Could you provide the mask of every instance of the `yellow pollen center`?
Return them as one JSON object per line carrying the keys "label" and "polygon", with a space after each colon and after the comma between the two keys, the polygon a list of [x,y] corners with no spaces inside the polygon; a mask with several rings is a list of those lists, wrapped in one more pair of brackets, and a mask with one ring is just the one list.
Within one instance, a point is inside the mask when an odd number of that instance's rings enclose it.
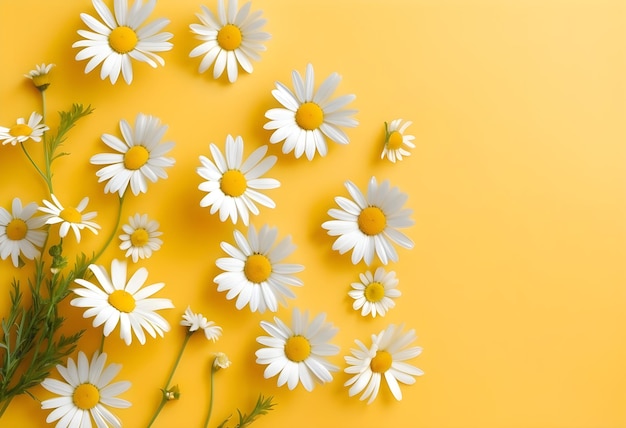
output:
{"label": "yellow pollen center", "polygon": [[108,296],[108,300],[109,304],[121,312],[129,313],[133,311],[136,305],[135,299],[131,294],[124,290],[116,290]]}
{"label": "yellow pollen center", "polygon": [[358,217],[358,226],[361,231],[365,234],[371,236],[376,235],[380,233],[385,229],[386,225],[386,219],[385,215],[380,208],[374,206],[370,206],[362,210]]}
{"label": "yellow pollen center", "polygon": [[99,403],[100,399],[100,395],[99,391],[97,387],[91,384],[87,383],[83,383],[76,388],[73,393],[73,401],[76,406],[80,409],[85,410],[89,410],[95,407]]}
{"label": "yellow pollen center", "polygon": [[317,128],[322,125],[324,118],[324,112],[320,106],[313,102],[306,102],[301,104],[295,114],[295,120],[299,127],[305,130],[313,130]]}
{"label": "yellow pollen center", "polygon": [[296,335],[289,338],[286,342],[284,348],[285,354],[288,359],[294,362],[301,362],[307,359],[311,352],[311,346],[307,338],[300,335]]}
{"label": "yellow pollen center", "polygon": [[148,151],[145,147],[140,145],[136,145],[131,147],[124,155],[124,165],[126,169],[133,170],[137,170],[141,168],[148,161],[150,153]]}
{"label": "yellow pollen center", "polygon": [[111,48],[115,51],[120,54],[125,54],[133,50],[136,46],[138,42],[138,38],[136,33],[132,28],[125,26],[120,26],[113,29],[109,36],[109,44]]}
{"label": "yellow pollen center", "polygon": [[46,87],[50,84],[51,80],[49,74],[45,73],[47,74],[44,74],[33,76],[32,80],[34,85],[38,88]]}
{"label": "yellow pollen center", "polygon": [[72,207],[66,207],[60,212],[59,217],[63,220],[70,223],[79,223],[83,220],[81,215],[76,208]]}
{"label": "yellow pollen center", "polygon": [[29,136],[33,131],[31,127],[25,124],[17,124],[13,126],[9,129],[9,134],[14,137]]}
{"label": "yellow pollen center", "polygon": [[224,173],[221,179],[220,183],[220,187],[224,194],[233,197],[238,197],[242,195],[246,191],[247,187],[247,181],[244,175],[240,171],[236,170],[229,170]]}
{"label": "yellow pollen center", "polygon": [[145,228],[138,228],[131,234],[130,238],[131,242],[134,247],[142,247],[146,245],[148,243],[149,239],[149,235]]}
{"label": "yellow pollen center", "polygon": [[403,138],[402,134],[398,131],[395,131],[391,132],[388,138],[387,143],[388,149],[393,150],[397,150],[401,148],[403,142]]}
{"label": "yellow pollen center", "polygon": [[373,372],[378,373],[383,373],[387,371],[391,367],[393,360],[391,355],[389,352],[382,350],[376,352],[376,355],[372,359],[370,363],[370,367]]}
{"label": "yellow pollen center", "polygon": [[364,293],[367,300],[374,303],[381,301],[385,295],[385,290],[383,285],[379,282],[373,282],[366,286]]}
{"label": "yellow pollen center", "polygon": [[7,237],[11,240],[18,241],[24,239],[26,236],[28,229],[26,222],[21,219],[17,218],[12,220],[7,224],[6,229],[6,233]]}
{"label": "yellow pollen center", "polygon": [[258,284],[263,282],[267,280],[270,276],[272,271],[272,267],[270,262],[268,258],[261,254],[253,254],[247,258],[244,268],[245,275],[250,282]]}
{"label": "yellow pollen center", "polygon": [[242,34],[240,29],[235,25],[231,24],[227,24],[218,31],[217,41],[221,48],[228,51],[232,51],[236,49],[241,45],[242,41]]}

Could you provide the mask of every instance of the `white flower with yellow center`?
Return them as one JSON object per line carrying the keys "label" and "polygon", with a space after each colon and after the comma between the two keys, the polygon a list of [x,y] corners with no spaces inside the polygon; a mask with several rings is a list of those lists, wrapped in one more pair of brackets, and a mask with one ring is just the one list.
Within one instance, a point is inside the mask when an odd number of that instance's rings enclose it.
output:
{"label": "white flower with yellow center", "polygon": [[322,384],[333,380],[331,372],[337,371],[338,367],[330,363],[327,359],[339,352],[339,347],[329,343],[339,330],[330,323],[325,323],[325,313],[319,313],[309,324],[308,317],[308,312],[301,313],[294,307],[291,328],[276,316],[273,323],[261,321],[261,327],[271,336],[259,336],[256,341],[266,347],[256,351],[256,363],[268,366],[264,370],[264,377],[268,379],[279,374],[277,383],[279,387],[287,383],[288,389],[293,390],[300,381],[307,391],[312,391],[316,382]]}
{"label": "white flower with yellow center", "polygon": [[218,326],[212,321],[208,321],[206,317],[199,313],[194,313],[188,305],[183,316],[183,320],[179,323],[183,326],[188,327],[190,332],[194,332],[199,330],[203,330],[206,338],[214,342],[219,339],[222,333],[222,328]]}
{"label": "white flower with yellow center", "polygon": [[18,118],[15,125],[7,128],[0,126],[0,140],[4,146],[8,144],[14,145],[28,141],[29,139],[36,142],[40,142],[45,131],[49,130],[49,127],[42,123],[41,124],[43,117],[38,112],[32,112],[27,123],[24,118]]}
{"label": "white flower with yellow center", "polygon": [[109,336],[119,322],[120,328],[120,337],[125,341],[126,345],[130,345],[134,334],[142,345],[145,344],[146,338],[144,330],[152,337],[161,336],[170,329],[169,323],[160,315],[156,311],[164,309],[170,309],[174,307],[170,299],[160,298],[148,298],[164,287],[164,283],[156,283],[142,288],[148,276],[147,268],[141,268],[136,271],[127,282],[127,262],[114,259],[111,264],[111,274],[102,266],[92,264],[88,267],[93,273],[100,286],[83,279],[75,279],[76,283],[83,286],[72,291],[80,297],[72,299],[70,304],[76,307],[89,308],[83,313],[84,318],[95,317],[93,321],[93,328],[104,324],[103,331],[104,336]]}
{"label": "white flower with yellow center", "polygon": [[208,181],[199,184],[198,189],[207,193],[200,202],[201,207],[211,207],[210,211],[211,215],[219,210],[219,218],[223,223],[228,217],[235,225],[240,217],[245,226],[249,223],[249,213],[258,216],[259,212],[256,203],[272,209],[276,206],[272,199],[259,191],[277,188],[281,185],[278,180],[270,178],[259,178],[271,169],[277,160],[277,156],[270,156],[264,157],[268,149],[267,145],[258,148],[243,162],[244,143],[242,138],[238,136],[234,139],[230,134],[226,137],[225,157],[216,145],[211,142],[210,149],[213,161],[204,156],[199,157],[202,166],[197,168],[198,175]]}
{"label": "white flower with yellow center", "polygon": [[403,159],[403,156],[410,156],[410,152],[406,148],[415,148],[413,141],[416,138],[412,135],[405,134],[406,129],[413,123],[409,121],[402,123],[402,119],[397,119],[392,121],[389,125],[385,122],[385,142],[383,150],[381,154],[381,159],[386,158],[393,163],[394,163]]}
{"label": "white flower with yellow center", "polygon": [[157,237],[163,235],[159,230],[159,223],[154,220],[150,220],[146,214],[136,214],[128,219],[129,223],[122,226],[124,233],[119,236],[121,241],[120,249],[126,251],[125,256],[132,257],[133,262],[137,262],[139,258],[143,259],[151,257],[153,251],[159,250],[163,242]]}
{"label": "white flower with yellow center", "polygon": [[98,182],[108,181],[104,188],[105,193],[117,193],[123,196],[129,184],[134,195],[147,192],[147,182],[155,182],[160,178],[165,180],[168,176],[164,169],[175,164],[174,158],[164,156],[175,146],[173,142],[160,143],[167,129],[167,125],[162,125],[159,119],[150,115],[139,113],[135,120],[134,132],[127,121],[121,120],[120,125],[123,141],[117,137],[109,134],[103,134],[101,138],[104,143],[119,153],[105,153],[92,156],[90,162],[95,165],[107,165],[95,173],[99,178]]}
{"label": "white flower with yellow center", "polygon": [[57,365],[56,369],[66,382],[51,378],[46,378],[41,384],[44,388],[59,396],[41,402],[42,409],[54,409],[46,419],[47,424],[57,421],[56,428],[81,428],[92,427],[92,421],[99,427],[121,427],[121,421],[106,407],[119,408],[127,408],[131,406],[130,401],[116,397],[130,388],[131,384],[128,380],[110,383],[123,367],[119,364],[110,364],[106,366],[107,354],[95,352],[90,363],[84,353],[80,350],[76,364],[72,358],[68,358],[67,366]]}
{"label": "white flower with yellow center", "polygon": [[382,267],[378,267],[373,275],[370,271],[359,274],[361,282],[355,282],[351,284],[352,290],[348,292],[349,296],[354,299],[353,308],[356,310],[361,310],[361,315],[366,316],[370,314],[373,318],[378,314],[383,317],[388,310],[395,306],[394,298],[400,297],[401,293],[397,288],[398,280],[393,271],[387,272]]}
{"label": "white flower with yellow center", "polygon": [[383,264],[387,264],[389,260],[396,262],[399,258],[392,242],[408,249],[413,248],[412,240],[396,229],[412,226],[413,222],[409,217],[413,210],[401,208],[407,199],[407,195],[401,192],[395,187],[391,188],[387,179],[379,185],[373,176],[368,184],[367,197],[350,181],[346,181],[345,186],[352,197],[353,201],[341,196],[334,199],[341,209],[329,209],[328,214],[335,219],[323,223],[322,227],[327,230],[330,236],[339,236],[333,244],[332,248],[342,254],[352,249],[351,259],[353,264],[358,264],[363,258],[366,264],[370,266],[375,253]]}
{"label": "white flower with yellow center", "polygon": [[405,361],[421,355],[422,347],[406,347],[416,339],[415,330],[411,330],[406,333],[402,332],[403,326],[391,325],[377,335],[372,335],[372,345],[368,348],[360,340],[355,341],[359,348],[351,350],[352,356],[344,356],[345,360],[348,365],[343,372],[354,375],[343,386],[350,386],[349,393],[351,397],[364,391],[359,400],[369,399],[367,404],[371,404],[377,396],[380,389],[381,380],[384,378],[392,394],[396,400],[402,400],[402,393],[398,382],[408,385],[415,383],[415,376],[421,376],[425,372]]}
{"label": "white flower with yellow center", "polygon": [[218,284],[217,290],[221,292],[227,291],[226,299],[231,300],[237,297],[236,308],[240,310],[248,304],[252,312],[264,312],[267,308],[272,312],[277,312],[279,304],[286,305],[286,298],[292,298],[296,296],[289,287],[304,285],[301,280],[292,275],[304,269],[303,265],[279,263],[295,250],[290,235],[276,244],[278,230],[264,225],[257,234],[255,227],[250,224],[247,238],[240,232],[235,229],[234,234],[237,247],[223,241],[220,246],[230,257],[220,258],[216,261],[216,265],[225,272],[218,274],[213,281]]}
{"label": "white flower with yellow center", "polygon": [[40,255],[40,250],[36,247],[43,247],[47,234],[43,231],[37,229],[41,228],[45,223],[45,219],[43,216],[33,217],[34,213],[38,210],[37,204],[33,202],[23,207],[20,198],[13,198],[11,212],[0,206],[0,258],[5,261],[10,255],[14,266],[18,268],[20,255],[31,260]]}
{"label": "white flower with yellow center", "polygon": [[24,75],[26,78],[31,79],[35,87],[41,91],[44,91],[49,86],[50,82],[50,78],[49,74],[52,68],[56,64],[47,64],[43,63],[40,65],[36,65],[35,69]]}
{"label": "white flower with yellow center", "polygon": [[59,237],[63,238],[66,237],[71,227],[78,243],[81,239],[81,230],[87,229],[97,235],[100,226],[91,220],[96,217],[97,212],[91,212],[83,213],[89,201],[89,197],[84,197],[76,207],[62,205],[55,195],[51,194],[52,202],[43,199],[44,207],[38,207],[39,210],[47,214],[46,219],[46,224],[56,224],[60,223]]}
{"label": "white flower with yellow center", "polygon": [[340,127],[354,127],[359,123],[351,117],[357,111],[342,109],[349,103],[355,99],[355,95],[344,95],[330,100],[341,79],[337,73],[331,74],[314,92],[314,70],[312,64],[307,64],[304,80],[297,71],[292,71],[292,77],[295,93],[282,83],[277,82],[272,94],[285,108],[274,108],[267,111],[265,115],[271,121],[263,125],[265,129],[274,130],[269,141],[274,144],[284,140],[282,152],[286,154],[294,151],[295,157],[299,158],[305,153],[308,160],[312,160],[317,151],[322,157],[327,154],[327,145],[326,138],[340,144],[349,144],[349,138]]}
{"label": "white flower with yellow center", "polygon": [[156,0],[148,0],[145,4],[140,0],[136,0],[129,9],[128,0],[114,0],[114,15],[102,0],[91,0],[102,22],[88,14],[82,12],[80,17],[91,31],[83,30],[78,30],[78,34],[84,38],[74,43],[71,47],[82,48],[75,57],[77,61],[90,59],[85,68],[85,73],[89,73],[97,66],[102,63],[100,74],[102,80],[109,78],[112,84],[115,84],[121,72],[127,84],[131,84],[133,77],[131,58],[137,61],[144,62],[155,68],[159,63],[162,67],[166,62],[155,52],[162,52],[171,50],[173,44],[167,41],[174,35],[167,32],[160,32],[170,21],[164,18],[157,19],[142,27],[144,22],[155,8]]}
{"label": "white flower with yellow center", "polygon": [[223,0],[218,0],[218,13],[216,17],[207,7],[202,6],[202,14],[196,14],[202,24],[190,24],[191,30],[202,43],[190,52],[189,57],[204,56],[199,66],[199,72],[203,73],[214,63],[213,76],[217,80],[226,68],[228,79],[231,83],[235,82],[238,76],[238,63],[247,73],[252,73],[253,67],[251,60],[260,61],[259,52],[266,50],[263,43],[271,38],[270,34],[259,30],[267,21],[259,17],[263,13],[259,11],[250,14],[251,3],[247,2],[238,11],[237,0],[230,0],[226,9]]}

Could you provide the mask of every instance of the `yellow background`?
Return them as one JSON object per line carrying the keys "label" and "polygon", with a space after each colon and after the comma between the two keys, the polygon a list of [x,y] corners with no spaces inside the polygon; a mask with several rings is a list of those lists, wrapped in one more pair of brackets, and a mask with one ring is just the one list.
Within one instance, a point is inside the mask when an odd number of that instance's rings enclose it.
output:
{"label": "yellow background", "polygon": [[[174,49],[163,54],[166,65],[157,69],[134,62],[135,79],[130,87],[121,80],[114,86],[98,77],[99,68],[85,76],[85,62],[74,61],[81,12],[96,14],[90,1],[0,0],[0,123],[6,126],[40,108],[38,93],[22,75],[41,62],[56,63],[47,103],[50,126],[56,127],[57,113],[75,102],[93,105],[97,110],[70,132],[65,148],[72,155],[56,162],[55,190],[63,202],[89,196],[103,230],[97,237],[85,232],[80,247],[68,243],[67,252],[96,250],[113,227],[116,196],[104,194],[88,157],[108,150],[100,140],[101,133],[117,133],[120,118],[132,122],[138,112],[156,115],[169,127],[165,138],[176,142],[169,178],[150,185],[147,194],[127,198],[122,219],[144,212],[161,223],[164,245],[151,259],[136,263],[149,269],[149,282],[166,282],[159,296],[171,298],[177,308],[163,312],[173,328],[164,338],[126,347],[114,333],[104,344],[110,360],[124,364],[118,379],[132,380],[133,387],[121,396],[134,404],[129,410],[114,410],[127,427],[144,427],[159,402],[161,388],[185,333],[177,324],[187,304],[224,327],[224,335],[215,345],[194,335],[173,381],[182,387],[182,400],[168,404],[153,427],[201,426],[206,412],[210,355],[226,351],[234,365],[216,374],[213,427],[237,408],[250,410],[259,392],[276,397],[276,409],[256,422],[254,427],[359,427],[404,426],[434,428],[609,428],[626,426],[626,181],[625,177],[626,143],[626,4],[619,0],[454,0],[332,1],[254,0],[252,9],[262,9],[272,36],[253,74],[242,73],[234,85],[196,72],[200,59],[187,56],[198,43],[189,31],[202,2],[188,0],[160,1],[150,18],[169,17]],[[254,364],[260,320],[271,320],[273,315],[238,311],[213,284],[221,241],[232,242],[233,227],[199,207],[198,155],[207,155],[210,141],[222,147],[227,134],[243,136],[247,153],[270,140],[263,112],[279,105],[270,94],[276,80],[291,86],[291,70],[303,71],[309,61],[315,66],[317,84],[334,70],[344,77],[336,94],[356,93],[359,127],[348,130],[350,145],[330,144],[328,157],[308,161],[281,154],[279,144],[269,148],[280,160],[267,175],[281,180],[281,188],[266,193],[277,202],[277,209],[263,209],[253,224],[278,226],[280,236],[291,235],[297,248],[288,261],[306,265],[299,277],[306,283],[277,315],[289,321],[291,307],[326,313],[339,332],[334,341],[342,350],[332,361],[341,368],[356,338],[369,343],[369,336],[395,322],[416,330],[423,354],[410,362],[426,371],[413,386],[403,387],[404,400],[396,402],[385,386],[372,406],[347,396],[345,373],[336,372],[334,381],[309,392],[276,387],[276,378],[264,380],[263,367]],[[331,250],[332,240],[321,227],[335,196],[347,195],[343,183],[350,179],[364,190],[371,175],[388,180],[407,194],[415,225],[404,231],[416,242],[413,250],[399,249],[400,261],[387,267],[397,272],[402,296],[386,318],[366,319],[353,310],[346,291],[365,268]],[[35,175],[18,147],[0,146],[0,204],[7,209],[14,195],[26,203],[47,197],[44,184]],[[417,145],[408,159],[395,165],[379,159],[385,120],[408,119]],[[0,423],[3,428],[48,426],[37,402],[26,396],[16,399]],[[82,319],[82,309],[62,307],[73,327],[89,329],[80,346],[89,354],[97,347],[100,331]],[[0,260],[0,314],[5,317],[10,278],[27,274]],[[124,254],[113,245],[98,262],[105,265]],[[38,399],[50,397],[46,390],[35,389]]]}

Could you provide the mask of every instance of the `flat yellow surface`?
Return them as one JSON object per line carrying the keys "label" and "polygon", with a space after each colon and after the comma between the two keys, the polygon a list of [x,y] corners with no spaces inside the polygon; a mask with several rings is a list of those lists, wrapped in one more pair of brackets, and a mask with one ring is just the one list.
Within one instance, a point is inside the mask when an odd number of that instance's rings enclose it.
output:
{"label": "flat yellow surface", "polygon": [[[277,407],[253,425],[257,428],[282,427],[567,428],[614,428],[626,426],[626,37],[626,4],[619,0],[429,0],[253,1],[253,9],[262,9],[272,38],[252,74],[242,73],[235,84],[196,71],[200,60],[187,55],[198,43],[188,29],[202,3],[188,0],[160,1],[152,17],[169,17],[174,49],[163,54],[167,65],[155,69],[134,62],[135,79],[130,87],[120,80],[115,86],[99,79],[99,68],[86,76],[84,62],[74,61],[81,12],[95,13],[90,1],[0,0],[0,124],[6,126],[40,108],[39,95],[22,75],[41,62],[56,63],[47,103],[51,127],[56,125],[57,113],[75,102],[93,105],[97,110],[71,131],[64,149],[72,154],[56,162],[55,188],[60,197],[77,201],[87,194],[103,231],[97,237],[86,232],[79,247],[68,238],[68,253],[99,249],[114,223],[115,195],[104,194],[88,158],[107,149],[100,140],[101,133],[117,133],[119,120],[133,121],[138,112],[153,114],[169,126],[165,139],[176,142],[169,178],[150,185],[147,194],[127,198],[122,218],[144,212],[161,223],[164,245],[151,259],[136,263],[149,269],[149,281],[167,283],[159,296],[171,298],[177,308],[162,312],[173,328],[164,338],[126,347],[115,332],[104,344],[110,360],[124,364],[118,379],[131,380],[133,387],[121,396],[134,404],[130,409],[114,410],[127,428],[144,427],[159,402],[161,388],[182,341],[185,329],[177,325],[187,304],[224,328],[224,336],[214,344],[194,335],[173,380],[183,390],[181,400],[168,404],[153,427],[201,427],[207,409],[209,357],[218,350],[227,353],[234,364],[216,375],[213,427],[238,408],[248,412],[259,393],[274,395]],[[342,369],[356,338],[364,341],[393,322],[416,330],[423,354],[410,362],[426,372],[413,386],[403,386],[404,400],[396,402],[385,386],[371,406],[348,396],[345,373],[337,372],[332,383],[316,387],[313,392],[276,387],[276,378],[266,379],[255,359],[261,320],[272,320],[272,315],[238,311],[213,284],[221,241],[232,242],[233,227],[201,207],[196,168],[212,141],[222,148],[227,134],[243,136],[247,153],[269,141],[264,112],[279,105],[270,94],[276,80],[291,86],[291,70],[302,72],[309,61],[315,66],[317,83],[335,70],[343,77],[336,94],[354,93],[359,127],[348,130],[350,145],[330,144],[328,156],[311,161],[281,154],[279,144],[269,148],[280,159],[269,175],[283,184],[269,193],[278,207],[262,210],[252,223],[278,226],[280,236],[291,235],[297,248],[288,261],[306,266],[299,276],[305,284],[277,315],[288,321],[292,307],[323,313],[340,330],[333,342],[342,349],[331,361]],[[364,189],[370,176],[388,180],[407,194],[415,225],[405,231],[416,244],[412,250],[399,249],[400,261],[387,266],[397,273],[402,296],[386,317],[363,318],[350,307],[349,286],[365,268],[331,250],[332,240],[321,227],[336,196],[346,196],[345,179]],[[8,209],[14,195],[29,203],[48,196],[18,147],[0,146],[0,205]],[[417,145],[410,157],[396,164],[380,160],[385,120],[408,119]],[[48,426],[38,402],[25,395],[15,400],[0,422],[3,428]],[[82,318],[82,310],[64,305],[69,327],[88,330],[79,347],[89,354],[98,348],[101,331]],[[7,260],[0,262],[0,315],[6,316],[10,278],[28,279],[28,268],[18,270]],[[124,255],[114,244],[99,261],[104,265]],[[35,387],[36,398],[50,398],[48,391]]]}

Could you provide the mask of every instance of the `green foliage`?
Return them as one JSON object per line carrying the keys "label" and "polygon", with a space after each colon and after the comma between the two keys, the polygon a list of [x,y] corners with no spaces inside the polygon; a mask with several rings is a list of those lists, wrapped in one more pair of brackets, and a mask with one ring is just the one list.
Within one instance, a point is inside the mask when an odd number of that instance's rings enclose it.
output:
{"label": "green foliage", "polygon": [[[273,410],[273,406],[275,406],[275,403],[272,403],[273,397],[271,396],[266,398],[260,393],[254,408],[249,414],[242,414],[238,408],[237,411],[239,419],[237,425],[233,428],[242,428],[247,427],[253,423],[258,417],[267,414],[271,410]],[[225,428],[230,418],[230,416],[220,424],[217,428]]]}

